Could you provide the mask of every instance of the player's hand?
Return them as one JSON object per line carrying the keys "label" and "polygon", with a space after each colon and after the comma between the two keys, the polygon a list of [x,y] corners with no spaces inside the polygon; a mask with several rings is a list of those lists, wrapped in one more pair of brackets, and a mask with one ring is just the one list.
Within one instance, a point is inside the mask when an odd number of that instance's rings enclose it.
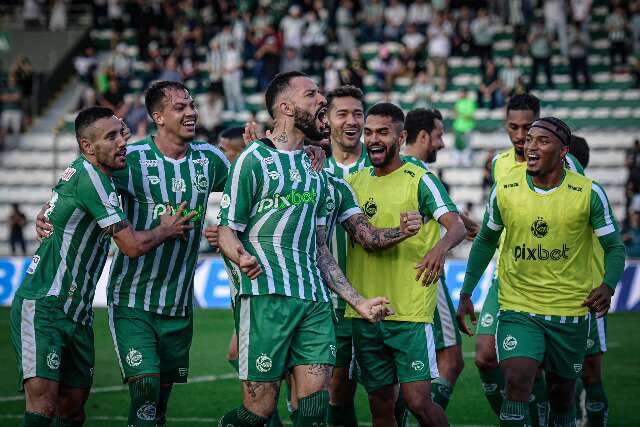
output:
{"label": "player's hand", "polygon": [[53,228],[51,224],[46,217],[45,213],[50,207],[49,202],[44,203],[37,215],[36,220],[36,238],[38,242],[43,242],[41,241],[51,236],[52,231],[53,233]]}
{"label": "player's hand", "polygon": [[416,282],[422,278],[422,285],[427,287],[437,281],[444,271],[444,267],[446,254],[445,250],[436,245],[423,259],[420,263],[414,267],[417,271],[416,278]]}
{"label": "player's hand", "polygon": [[131,130],[130,129],[127,125],[123,119],[119,119],[122,125],[121,134],[126,143],[127,142],[128,142],[132,136]]}
{"label": "player's hand", "polygon": [[266,136],[267,137],[271,137],[271,131],[267,130],[265,135],[259,136],[257,131],[258,127],[256,122],[247,122],[244,129],[243,138],[245,146],[256,140]]}
{"label": "player's hand", "polygon": [[370,299],[361,299],[354,308],[362,318],[372,323],[380,321],[389,316],[393,315],[394,311],[386,305],[391,302],[385,297],[375,297]]}
{"label": "player's hand", "polygon": [[218,233],[218,225],[212,225],[205,228],[204,233],[205,236],[210,245],[216,249],[216,252],[219,248]]}
{"label": "player's hand", "polygon": [[472,330],[466,325],[465,320],[467,315],[469,315],[472,323],[475,327],[476,321],[475,312],[473,304],[470,295],[462,293],[461,292],[456,316],[458,322],[459,328],[462,332],[469,336],[473,336],[474,334]]}
{"label": "player's hand", "polygon": [[600,318],[604,316],[609,311],[611,302],[611,298],[614,292],[609,286],[603,283],[599,287],[592,290],[589,295],[584,301],[581,305],[588,307],[591,311],[596,313],[597,317]]}
{"label": "player's hand", "polygon": [[324,167],[324,163],[326,156],[324,150],[320,147],[313,145],[308,145],[303,148],[312,162],[312,167],[316,172],[320,172]]}
{"label": "player's hand", "polygon": [[465,223],[465,231],[466,229],[465,239],[469,241],[473,241],[479,232],[480,230],[480,226],[476,223],[474,222],[473,224],[467,223]]}
{"label": "player's hand", "polygon": [[256,257],[249,254],[242,248],[238,248],[238,265],[243,273],[245,273],[251,280],[255,279],[262,273],[262,269]]}
{"label": "player's hand", "polygon": [[409,212],[402,212],[400,215],[400,231],[403,235],[408,237],[413,236],[419,232],[423,222],[422,216],[419,212],[415,211]]}
{"label": "player's hand", "polygon": [[160,218],[160,224],[159,226],[164,228],[168,234],[169,238],[178,238],[185,239],[185,232],[193,229],[193,225],[188,222],[198,213],[194,210],[187,215],[182,216],[188,202],[182,202],[176,212],[172,215],[172,208],[168,204],[165,213]]}

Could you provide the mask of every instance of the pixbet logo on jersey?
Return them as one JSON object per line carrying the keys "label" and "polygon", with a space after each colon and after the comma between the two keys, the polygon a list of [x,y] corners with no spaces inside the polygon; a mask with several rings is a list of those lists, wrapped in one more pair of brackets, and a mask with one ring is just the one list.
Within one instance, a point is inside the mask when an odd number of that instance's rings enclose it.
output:
{"label": "pixbet logo on jersey", "polygon": [[277,193],[272,196],[261,200],[258,205],[257,214],[267,210],[282,210],[293,206],[297,206],[301,204],[310,204],[314,203],[317,197],[317,194],[315,190],[301,192],[293,190],[286,194],[281,194]]}
{"label": "pixbet logo on jersey", "polygon": [[[524,243],[520,246],[516,246],[514,249],[514,260],[541,261],[551,260],[556,261],[563,259],[568,259],[569,247],[563,243],[562,248],[546,249],[540,244],[529,247]],[[530,230],[533,236],[539,239],[542,239],[548,235],[550,228],[548,223],[542,217],[538,217],[531,225]]]}

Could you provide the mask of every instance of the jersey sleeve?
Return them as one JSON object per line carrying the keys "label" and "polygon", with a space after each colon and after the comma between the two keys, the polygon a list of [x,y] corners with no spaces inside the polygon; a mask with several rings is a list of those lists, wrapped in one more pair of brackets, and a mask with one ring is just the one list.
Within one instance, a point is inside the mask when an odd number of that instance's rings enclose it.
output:
{"label": "jersey sleeve", "polygon": [[458,211],[455,204],[453,203],[441,182],[436,176],[431,173],[424,173],[421,178],[418,187],[418,198],[419,210],[422,215],[428,217],[432,217],[437,221],[444,213],[451,212],[457,213]]}
{"label": "jersey sleeve", "polygon": [[130,172],[128,164],[125,168],[118,170],[114,170],[112,174],[112,179],[116,189],[120,193],[127,192],[128,188],[129,180],[129,174]]}
{"label": "jersey sleeve", "polygon": [[596,236],[600,237],[608,235],[612,233],[618,232],[618,227],[610,206],[608,199],[604,190],[598,183],[594,182],[592,184],[590,218],[590,222]]}
{"label": "jersey sleeve", "polygon": [[339,193],[340,202],[339,206],[336,206],[338,218],[338,222],[341,223],[345,221],[352,216],[362,212],[359,206],[357,196],[349,184],[343,179],[336,178],[334,181],[334,186],[336,190],[336,193]]}
{"label": "jersey sleeve", "polygon": [[486,205],[486,209],[485,216],[483,221],[486,226],[495,231],[501,231],[504,226],[498,204],[497,199],[497,187],[495,184],[492,188]]}
{"label": "jersey sleeve", "polygon": [[210,172],[214,178],[214,181],[212,187],[212,192],[220,192],[224,190],[230,168],[230,163],[224,154],[220,150],[216,149],[211,151],[210,160]]}
{"label": "jersey sleeve", "polygon": [[227,226],[237,231],[243,232],[249,222],[254,197],[257,178],[254,169],[260,166],[251,153],[246,152],[238,158],[231,167],[224,188],[224,192],[221,199],[220,206],[220,225]]}
{"label": "jersey sleeve", "polygon": [[105,228],[121,221],[126,220],[126,216],[120,207],[120,201],[113,184],[107,177],[102,175],[92,167],[85,167],[86,171],[86,175],[79,177],[77,189],[78,190],[77,199],[80,207],[94,217],[100,228]]}
{"label": "jersey sleeve", "polygon": [[330,214],[332,209],[329,209],[328,204],[330,203],[334,203],[336,202],[331,200],[331,195],[328,189],[329,183],[329,179],[326,173],[322,172],[320,175],[321,185],[321,193],[319,199],[318,207],[316,213],[316,225],[322,226],[327,224],[327,218]]}
{"label": "jersey sleeve", "polygon": [[568,169],[577,173],[584,176],[585,174],[584,169],[580,162],[578,161],[576,157],[569,153],[566,156],[565,160],[566,158],[567,167]]}

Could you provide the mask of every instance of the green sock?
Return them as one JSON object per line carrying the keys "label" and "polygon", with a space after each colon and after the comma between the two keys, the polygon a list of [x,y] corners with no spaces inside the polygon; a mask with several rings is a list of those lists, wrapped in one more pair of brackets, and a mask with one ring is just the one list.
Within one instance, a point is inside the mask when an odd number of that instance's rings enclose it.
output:
{"label": "green sock", "polygon": [[338,406],[329,405],[328,414],[328,425],[338,427],[357,427],[358,425],[355,410],[353,403],[348,405]]}
{"label": "green sock", "polygon": [[554,412],[552,408],[549,419],[549,425],[556,427],[576,427],[576,419],[575,406],[571,405],[566,412]]}
{"label": "green sock", "polygon": [[534,427],[546,427],[549,408],[548,395],[543,375],[539,374],[536,378],[533,388],[530,403],[530,411],[531,425]]}
{"label": "green sock", "polygon": [[239,361],[238,359],[234,359],[232,360],[228,360],[229,364],[233,367],[237,374],[239,371]]}
{"label": "green sock", "polygon": [[158,401],[160,396],[160,378],[156,376],[143,376],[134,381],[129,383],[130,399],[130,409],[128,419],[128,426],[139,427],[155,427]]}
{"label": "green sock", "polygon": [[323,390],[300,399],[298,405],[298,413],[295,426],[300,427],[317,427],[326,426],[327,409],[329,397],[329,394],[327,390]]}
{"label": "green sock", "polygon": [[583,400],[582,401],[582,396],[584,389],[584,384],[581,378],[576,379],[575,394],[575,404],[576,416],[577,420],[582,420],[586,415],[584,408],[582,404]]}
{"label": "green sock", "polygon": [[38,427],[51,426],[53,419],[42,414],[25,411],[23,419],[22,427]]}
{"label": "green sock", "polygon": [[500,415],[503,400],[504,382],[504,377],[500,368],[494,368],[488,369],[479,370],[481,380],[485,395],[492,409],[496,415]]}
{"label": "green sock", "polygon": [[267,425],[269,427],[281,427],[283,426],[279,413],[276,401],[276,406],[274,411]]}
{"label": "green sock", "polygon": [[172,389],[172,387],[162,387],[161,385],[157,408],[156,419],[156,423],[157,427],[166,427],[166,416],[168,404],[169,397]]}
{"label": "green sock", "polygon": [[58,416],[57,416],[53,418],[53,421],[51,425],[53,427],[82,427],[84,423],[83,421],[78,421],[60,417]]}
{"label": "green sock", "polygon": [[588,423],[589,427],[603,427],[607,425],[608,411],[608,399],[602,383],[585,385],[586,397],[586,407]]}
{"label": "green sock", "polygon": [[292,422],[293,425],[295,426],[297,422],[298,416],[298,410],[296,409],[290,412],[290,418]]}
{"label": "green sock", "polygon": [[395,404],[394,411],[395,418],[397,423],[397,427],[407,427],[409,418],[409,412],[404,399],[401,391],[400,390],[398,398]]}
{"label": "green sock", "polygon": [[499,417],[501,427],[526,427],[531,425],[529,410],[529,402],[514,401],[505,399],[502,404],[501,411]]}
{"label": "green sock", "polygon": [[446,410],[451,397],[453,390],[453,385],[448,381],[442,377],[436,379],[431,382],[431,393],[433,401],[440,406],[445,410]]}
{"label": "green sock", "polygon": [[219,424],[221,426],[248,427],[263,427],[268,421],[268,419],[255,414],[250,411],[243,406],[232,410],[226,414],[220,419]]}

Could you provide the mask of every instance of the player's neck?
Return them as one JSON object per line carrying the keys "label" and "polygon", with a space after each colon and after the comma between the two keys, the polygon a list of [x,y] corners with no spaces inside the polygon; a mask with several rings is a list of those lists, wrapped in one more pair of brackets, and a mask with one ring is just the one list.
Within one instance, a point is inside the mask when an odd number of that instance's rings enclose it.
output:
{"label": "player's neck", "polygon": [[332,155],[337,162],[344,165],[351,165],[356,163],[361,157],[363,148],[361,143],[359,143],[350,150],[345,150],[345,148],[339,144],[331,140],[331,147]]}
{"label": "player's neck", "polygon": [[154,139],[155,144],[161,153],[166,157],[176,160],[183,158],[186,154],[188,150],[188,143],[176,136],[164,132],[160,129]]}
{"label": "player's neck", "polygon": [[386,165],[382,167],[374,167],[374,172],[376,176],[380,177],[388,175],[392,173],[401,167],[403,163],[399,155],[397,155],[391,162]]}
{"label": "player's neck", "polygon": [[521,163],[525,161],[525,158],[524,153],[520,154],[514,149],[514,153],[515,159],[518,163]]}
{"label": "player's neck", "polygon": [[420,152],[415,143],[410,145],[408,143],[406,146],[405,144],[405,149],[404,153],[405,155],[410,156],[422,161],[426,162],[426,156],[423,156]]}
{"label": "player's neck", "polygon": [[283,124],[276,122],[274,129],[269,137],[269,138],[273,143],[276,149],[284,151],[294,151],[303,150],[305,135],[298,129],[292,126],[287,126],[286,120]]}
{"label": "player's neck", "polygon": [[88,161],[96,168],[111,178],[113,170],[110,168],[98,162],[96,157],[85,153],[83,153],[83,155],[87,161]]}
{"label": "player's neck", "polygon": [[545,189],[549,189],[557,187],[562,181],[564,177],[565,171],[563,166],[548,173],[531,176],[531,180],[534,186],[538,188]]}

